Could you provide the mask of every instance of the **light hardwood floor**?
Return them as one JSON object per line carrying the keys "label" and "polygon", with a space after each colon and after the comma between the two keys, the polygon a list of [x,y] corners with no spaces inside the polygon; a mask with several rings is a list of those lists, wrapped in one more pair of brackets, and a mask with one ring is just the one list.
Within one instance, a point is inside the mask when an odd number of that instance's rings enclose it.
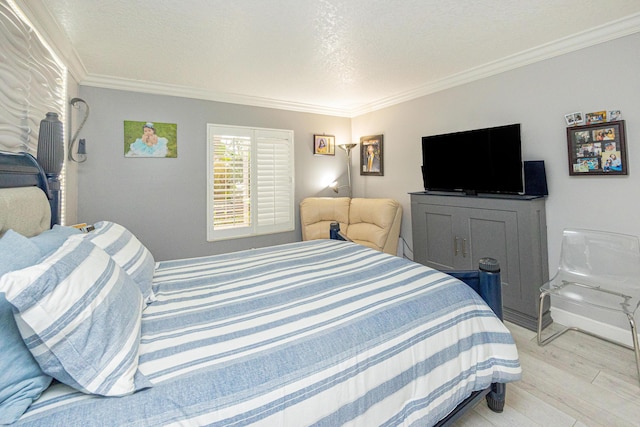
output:
{"label": "light hardwood floor", "polygon": [[[537,346],[536,333],[510,323],[506,323],[516,342],[523,371],[522,380],[508,385],[505,409],[501,414],[490,412],[484,399],[456,423],[456,427],[513,426],[573,426],[577,427],[592,426],[610,427],[615,426],[640,426],[640,387],[637,377],[634,355],[631,350],[576,332],[569,332],[543,347]],[[556,327],[551,325],[546,334]]]}

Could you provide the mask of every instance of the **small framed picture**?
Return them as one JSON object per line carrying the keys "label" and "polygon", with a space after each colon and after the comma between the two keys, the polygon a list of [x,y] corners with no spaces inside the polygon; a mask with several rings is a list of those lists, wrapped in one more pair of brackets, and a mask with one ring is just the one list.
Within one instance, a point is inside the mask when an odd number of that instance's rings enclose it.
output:
{"label": "small framed picture", "polygon": [[605,122],[607,119],[607,112],[605,111],[597,111],[599,112],[595,112],[587,113],[585,116],[587,126],[589,124],[595,124]]}
{"label": "small framed picture", "polygon": [[617,121],[622,120],[622,115],[620,110],[609,110],[607,114],[607,120],[610,121]]}
{"label": "small framed picture", "polygon": [[565,120],[567,124],[567,126],[572,126],[579,125],[584,123],[584,117],[582,113],[583,112],[573,112],[575,113],[570,113],[565,115]]}
{"label": "small framed picture", "polygon": [[383,176],[383,135],[373,135],[373,136],[360,137],[361,157],[361,162],[360,175]]}
{"label": "small framed picture", "polygon": [[314,155],[328,155],[335,156],[335,136],[331,135],[314,135]]}
{"label": "small framed picture", "polygon": [[618,121],[571,127],[567,127],[567,137],[570,175],[586,176],[595,175],[628,175],[625,123],[622,119]]}

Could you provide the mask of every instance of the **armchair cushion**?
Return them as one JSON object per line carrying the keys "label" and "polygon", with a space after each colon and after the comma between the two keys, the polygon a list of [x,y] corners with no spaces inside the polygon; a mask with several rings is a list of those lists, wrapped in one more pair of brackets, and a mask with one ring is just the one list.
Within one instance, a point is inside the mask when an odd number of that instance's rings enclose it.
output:
{"label": "armchair cushion", "polygon": [[355,242],[384,252],[396,254],[402,213],[402,207],[398,202],[392,199],[358,198],[353,198],[351,202],[349,214],[349,226],[345,235]]}
{"label": "armchair cushion", "polygon": [[300,209],[301,214],[302,236],[303,240],[329,239],[329,229],[332,222],[339,222],[341,231],[346,234],[349,222],[349,207],[351,199],[347,197],[329,198],[331,197],[314,197],[305,199],[301,202]]}
{"label": "armchair cushion", "polygon": [[392,199],[376,198],[343,198],[311,197],[303,200],[300,205],[300,212],[303,240],[328,239],[331,222],[339,222],[342,233],[355,242],[396,256],[402,216],[402,206],[396,201]]}

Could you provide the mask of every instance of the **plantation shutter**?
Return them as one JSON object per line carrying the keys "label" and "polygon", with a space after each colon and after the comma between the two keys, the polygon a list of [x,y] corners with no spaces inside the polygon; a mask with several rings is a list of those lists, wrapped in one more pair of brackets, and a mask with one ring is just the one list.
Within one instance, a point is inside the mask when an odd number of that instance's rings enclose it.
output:
{"label": "plantation shutter", "polygon": [[293,192],[291,184],[293,175],[292,171],[293,165],[291,153],[292,149],[291,142],[287,132],[277,131],[256,131],[255,135],[257,154],[257,226],[263,233],[276,232],[280,230],[284,224],[293,223]]}
{"label": "plantation shutter", "polygon": [[230,126],[208,125],[208,227],[207,238],[210,241],[294,230],[294,195],[293,132],[284,130],[258,129]]}

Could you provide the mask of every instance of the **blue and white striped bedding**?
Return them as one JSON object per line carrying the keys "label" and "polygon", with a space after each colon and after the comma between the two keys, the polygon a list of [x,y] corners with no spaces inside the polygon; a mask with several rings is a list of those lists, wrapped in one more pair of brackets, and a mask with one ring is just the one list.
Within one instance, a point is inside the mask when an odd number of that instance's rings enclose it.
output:
{"label": "blue and white striped bedding", "polygon": [[508,331],[478,295],[461,282],[424,266],[347,242],[316,240],[223,255],[158,263],[154,279],[155,300],[143,313],[139,369],[155,386],[125,397],[109,398],[85,395],[59,383],[50,387],[29,409],[17,424],[48,426],[129,425],[295,426],[306,425],[433,425],[473,391],[483,389],[493,383],[519,380],[521,374],[516,348]]}

